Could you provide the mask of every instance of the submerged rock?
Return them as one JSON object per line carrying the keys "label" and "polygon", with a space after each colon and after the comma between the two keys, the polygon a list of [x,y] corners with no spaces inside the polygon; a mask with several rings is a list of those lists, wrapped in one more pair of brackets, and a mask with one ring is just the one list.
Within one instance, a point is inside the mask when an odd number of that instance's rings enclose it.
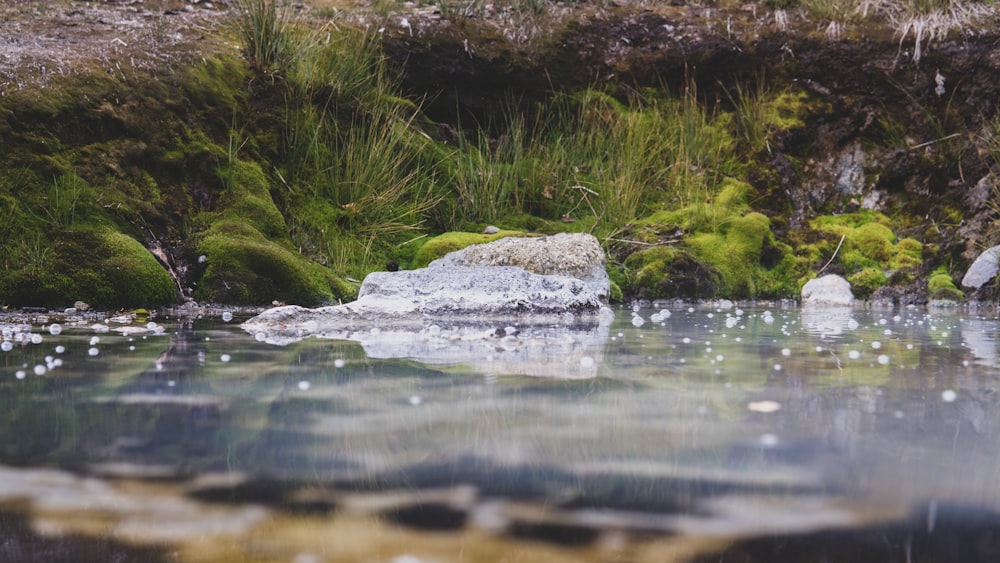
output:
{"label": "submerged rock", "polygon": [[806,306],[819,306],[823,307],[836,306],[853,306],[854,298],[850,283],[839,275],[831,274],[810,280],[804,285],[801,291],[801,305]]}
{"label": "submerged rock", "polygon": [[981,253],[972,264],[961,281],[963,287],[978,289],[991,280],[995,278],[1000,270],[1000,263],[998,263],[998,256],[1000,256],[1000,245],[989,248]]}

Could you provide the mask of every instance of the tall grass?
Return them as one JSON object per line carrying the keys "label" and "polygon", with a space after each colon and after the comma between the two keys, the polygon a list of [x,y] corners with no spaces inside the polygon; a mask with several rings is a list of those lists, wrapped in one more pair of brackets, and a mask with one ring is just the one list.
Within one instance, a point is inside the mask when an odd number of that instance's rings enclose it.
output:
{"label": "tall grass", "polygon": [[607,236],[651,210],[664,206],[682,206],[692,201],[705,199],[718,182],[733,145],[723,117],[708,114],[695,99],[694,93],[677,98],[635,97],[625,103],[594,89],[577,94],[559,96],[537,110],[538,118],[529,125],[522,114],[510,110],[504,132],[492,140],[481,136],[475,143],[460,144],[454,184],[461,214],[473,221],[490,221],[503,217],[528,214],[551,220],[571,221],[601,236]]}
{"label": "tall grass", "polygon": [[296,43],[291,34],[291,21],[288,9],[279,8],[277,0],[237,0],[236,4],[239,14],[236,20],[236,26],[244,45],[245,55],[251,67],[258,72],[271,73],[284,71],[292,61]]}

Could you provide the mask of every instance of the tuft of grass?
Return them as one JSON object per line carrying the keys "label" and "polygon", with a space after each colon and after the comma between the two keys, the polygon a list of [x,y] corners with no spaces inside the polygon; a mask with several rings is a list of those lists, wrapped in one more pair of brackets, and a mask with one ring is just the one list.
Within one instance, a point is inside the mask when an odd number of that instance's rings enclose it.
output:
{"label": "tuft of grass", "polygon": [[237,9],[236,26],[244,45],[244,54],[250,65],[257,72],[269,74],[286,72],[293,59],[296,43],[292,36],[290,12],[284,8],[279,8],[277,0],[236,0]]}

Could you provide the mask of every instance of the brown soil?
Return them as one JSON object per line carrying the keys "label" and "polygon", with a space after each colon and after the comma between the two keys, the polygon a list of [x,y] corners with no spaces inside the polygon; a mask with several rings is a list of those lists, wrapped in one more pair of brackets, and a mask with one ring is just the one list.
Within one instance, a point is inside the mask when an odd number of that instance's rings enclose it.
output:
{"label": "brown soil", "polygon": [[113,74],[127,73],[130,68],[141,68],[155,71],[195,57],[208,50],[236,47],[235,43],[227,45],[216,31],[230,13],[226,3],[195,0],[146,0],[92,1],[70,0],[6,0],[0,7],[0,95],[16,89],[45,86],[56,76],[100,70]]}

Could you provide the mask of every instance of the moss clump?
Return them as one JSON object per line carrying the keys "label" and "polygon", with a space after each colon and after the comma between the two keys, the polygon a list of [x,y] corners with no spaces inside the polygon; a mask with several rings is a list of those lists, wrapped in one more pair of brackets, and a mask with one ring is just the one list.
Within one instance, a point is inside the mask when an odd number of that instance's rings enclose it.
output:
{"label": "moss clump", "polygon": [[150,252],[134,238],[106,227],[66,233],[57,237],[50,247],[37,247],[42,255],[18,268],[0,273],[0,298],[7,304],[18,306],[34,305],[50,307],[60,307],[82,299],[94,306],[108,309],[143,306],[158,306],[177,302],[176,286],[167,272]]}
{"label": "moss clump", "polygon": [[945,267],[942,266],[934,270],[929,277],[927,290],[928,298],[932,300],[943,300],[961,302],[964,298],[964,294],[955,284],[953,279]]}
{"label": "moss clump", "polygon": [[887,281],[887,276],[881,269],[873,267],[867,267],[847,277],[853,291],[858,298],[867,298],[877,289],[885,285]]}
{"label": "moss clump", "polygon": [[356,293],[355,289],[318,264],[310,263],[290,248],[268,239],[253,225],[223,218],[206,231],[197,245],[197,252],[206,257],[207,267],[195,292],[195,297],[200,300],[239,304],[258,304],[276,300],[311,306],[353,297]]}
{"label": "moss clump", "polygon": [[459,250],[471,245],[486,243],[506,237],[520,237],[529,236],[525,233],[518,231],[508,231],[503,230],[491,235],[479,233],[457,232],[448,232],[433,238],[424,243],[414,255],[411,267],[416,268],[426,267],[431,262],[451,252]]}
{"label": "moss clump", "polygon": [[897,280],[910,276],[910,271],[922,264],[923,245],[911,237],[898,240],[891,227],[892,223],[889,218],[878,212],[866,210],[853,213],[834,216],[822,216],[812,220],[810,227],[822,234],[832,235],[821,247],[821,254],[831,255],[842,238],[843,243],[836,260],[848,279],[859,291],[860,296],[866,296],[887,283],[889,278]]}
{"label": "moss clump", "polygon": [[674,247],[660,246],[633,253],[625,260],[625,268],[629,274],[623,291],[642,299],[652,299],[681,297],[690,298],[705,298],[714,296],[718,293],[720,281],[719,273],[710,266],[699,260],[690,253]]}

